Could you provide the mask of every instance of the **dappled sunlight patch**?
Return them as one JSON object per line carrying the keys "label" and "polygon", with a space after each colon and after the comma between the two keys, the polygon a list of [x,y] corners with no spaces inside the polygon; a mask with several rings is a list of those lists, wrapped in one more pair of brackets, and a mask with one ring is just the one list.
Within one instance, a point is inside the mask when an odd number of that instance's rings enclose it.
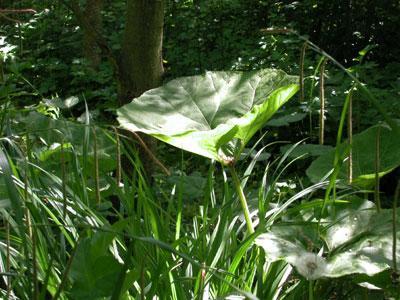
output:
{"label": "dappled sunlight patch", "polygon": [[295,266],[297,271],[308,280],[315,280],[319,278],[324,277],[327,272],[328,268],[328,264],[324,258],[314,253],[308,252],[303,252],[298,255],[294,261],[288,261]]}

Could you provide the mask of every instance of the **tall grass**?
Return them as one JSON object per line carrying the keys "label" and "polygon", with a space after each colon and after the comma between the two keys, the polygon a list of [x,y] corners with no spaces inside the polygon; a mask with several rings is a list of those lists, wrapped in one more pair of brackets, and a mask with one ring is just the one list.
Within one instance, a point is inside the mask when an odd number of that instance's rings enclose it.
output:
{"label": "tall grass", "polygon": [[[1,137],[0,162],[2,179],[5,183],[0,184],[2,221],[0,263],[2,277],[1,296],[13,299],[81,299],[109,297],[116,299],[131,297],[135,299],[214,299],[226,296],[266,299],[276,299],[289,291],[286,286],[294,269],[285,263],[267,263],[261,249],[253,248],[253,241],[261,231],[246,235],[246,224],[237,201],[238,195],[224,169],[210,163],[203,195],[196,203],[188,203],[184,196],[183,183],[167,188],[148,185],[135,144],[120,133],[87,123],[80,126],[83,133],[81,140],[68,140],[71,135],[62,134],[58,145],[53,145],[52,159],[46,161],[41,158],[42,153],[52,145],[43,147],[45,132],[33,132],[24,127],[7,128],[13,134]],[[254,225],[263,230],[277,221],[290,204],[315,192],[322,185],[316,185],[289,199],[280,199],[276,207],[276,183],[291,164],[286,155],[267,167],[249,207],[249,214]],[[102,150],[99,135],[107,138],[108,143],[113,144],[113,154],[116,162],[125,157],[132,169],[127,172],[116,164],[116,171],[102,171]],[[258,158],[267,147],[263,147],[251,161],[245,160],[238,169],[247,169],[240,179],[242,189],[247,190],[248,183],[261,180],[253,173]],[[51,131],[74,132],[69,122],[64,122],[63,128],[50,128]],[[15,116],[10,110],[5,120]],[[181,170],[184,175],[182,156]]]}

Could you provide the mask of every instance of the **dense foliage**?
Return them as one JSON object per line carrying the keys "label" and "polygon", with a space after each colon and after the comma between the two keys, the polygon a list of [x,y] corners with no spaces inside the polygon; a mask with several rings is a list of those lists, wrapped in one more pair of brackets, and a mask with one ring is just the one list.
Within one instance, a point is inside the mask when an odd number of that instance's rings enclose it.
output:
{"label": "dense foliage", "polygon": [[[400,155],[400,75],[399,46],[400,5],[395,0],[371,1],[165,0],[163,48],[164,83],[121,107],[115,58],[121,53],[127,1],[102,1],[100,34],[103,40],[93,48],[100,57],[96,64],[84,48],[85,30],[71,2],[83,8],[91,1],[3,1],[0,5],[0,296],[7,299],[394,299],[400,298],[398,262],[400,258],[397,203],[400,191],[399,177]],[[162,141],[153,149],[137,130]],[[154,168],[147,169],[149,156]]]}

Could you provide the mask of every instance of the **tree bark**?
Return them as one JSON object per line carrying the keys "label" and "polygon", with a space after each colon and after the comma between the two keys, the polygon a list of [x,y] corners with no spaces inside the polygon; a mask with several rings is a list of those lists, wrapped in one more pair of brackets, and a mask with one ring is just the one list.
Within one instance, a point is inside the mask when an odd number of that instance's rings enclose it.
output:
{"label": "tree bark", "polygon": [[[84,30],[83,43],[83,49],[85,57],[88,59],[92,66],[96,69],[99,65],[101,61],[101,51],[97,44],[96,34],[90,33],[88,29]],[[91,30],[93,30],[100,34],[102,29],[102,17],[101,12],[103,4],[103,0],[87,0],[85,8],[84,14],[91,26]]]}
{"label": "tree bark", "polygon": [[[127,0],[126,20],[121,53],[119,60],[120,81],[119,100],[121,105],[130,102],[133,98],[138,97],[147,90],[157,87],[162,83],[163,70],[162,53],[162,48],[164,17],[164,0]],[[151,156],[142,146],[139,150],[139,152],[143,166],[150,180],[154,171],[154,163]],[[156,146],[156,140],[148,136],[141,135],[141,138],[150,152],[155,152]]]}
{"label": "tree bark", "polygon": [[119,63],[120,65],[121,89],[119,97],[121,104],[127,103],[147,90],[157,87],[161,84],[163,72],[162,55],[163,24],[164,22],[164,1],[160,0],[127,0],[127,9],[125,29],[124,33],[121,53]]}

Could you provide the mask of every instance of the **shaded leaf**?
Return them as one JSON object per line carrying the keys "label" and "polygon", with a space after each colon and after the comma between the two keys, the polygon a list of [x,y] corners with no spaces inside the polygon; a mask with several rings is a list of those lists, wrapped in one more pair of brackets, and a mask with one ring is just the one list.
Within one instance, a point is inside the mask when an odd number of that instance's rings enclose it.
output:
{"label": "shaded leaf", "polygon": [[[20,121],[26,124],[27,128],[33,133],[48,147],[34,150],[39,159],[47,163],[46,168],[59,170],[61,143],[64,142],[65,158],[67,162],[72,156],[70,154],[75,153],[81,158],[84,154],[89,163],[88,174],[93,174],[94,165],[93,134],[89,138],[90,144],[85,152],[84,142],[85,140],[85,125],[61,119],[57,120],[51,118],[34,112],[32,112],[25,118]],[[116,145],[110,138],[105,131],[96,126],[97,146],[97,154],[99,161],[101,161],[99,168],[101,172],[106,172],[115,169],[116,165],[115,159],[116,151]]]}
{"label": "shaded leaf", "polygon": [[200,172],[194,172],[189,175],[172,175],[168,177],[167,181],[172,184],[176,185],[178,189],[178,193],[182,192],[182,196],[186,199],[193,200],[202,196],[204,192],[205,185],[207,180],[202,176]]}
{"label": "shaded leaf", "polygon": [[[369,128],[359,134],[354,135],[352,148],[353,158],[353,184],[366,188],[370,187],[374,184],[375,170],[375,160],[376,152],[375,148],[378,129],[380,129],[380,165],[379,176],[385,175],[400,165],[400,135],[385,125],[380,124]],[[319,182],[333,167],[333,163],[335,154],[335,150],[333,149],[314,160],[306,172],[312,182]],[[345,162],[342,166],[338,175],[338,179],[348,180],[348,167]],[[348,156],[347,144],[343,143],[339,147],[340,152],[343,153],[344,158]]]}
{"label": "shaded leaf", "polygon": [[267,126],[272,126],[276,127],[287,126],[291,123],[297,122],[304,119],[305,118],[307,114],[305,113],[301,113],[296,112],[277,118],[275,118],[267,122]]}
{"label": "shaded leaf", "polygon": [[[319,156],[324,154],[333,149],[333,147],[327,145],[311,144],[304,144],[296,146],[289,154],[288,157],[292,158],[296,158],[300,156],[308,157],[311,156]],[[280,151],[283,155],[284,154],[294,145],[291,144],[280,147]]]}
{"label": "shaded leaf", "polygon": [[93,237],[84,239],[79,245],[75,257],[71,266],[70,276],[73,282],[71,293],[74,299],[97,299],[109,296],[111,295],[117,280],[122,266],[111,253],[108,248],[110,245],[114,237],[111,233],[97,232]]}

